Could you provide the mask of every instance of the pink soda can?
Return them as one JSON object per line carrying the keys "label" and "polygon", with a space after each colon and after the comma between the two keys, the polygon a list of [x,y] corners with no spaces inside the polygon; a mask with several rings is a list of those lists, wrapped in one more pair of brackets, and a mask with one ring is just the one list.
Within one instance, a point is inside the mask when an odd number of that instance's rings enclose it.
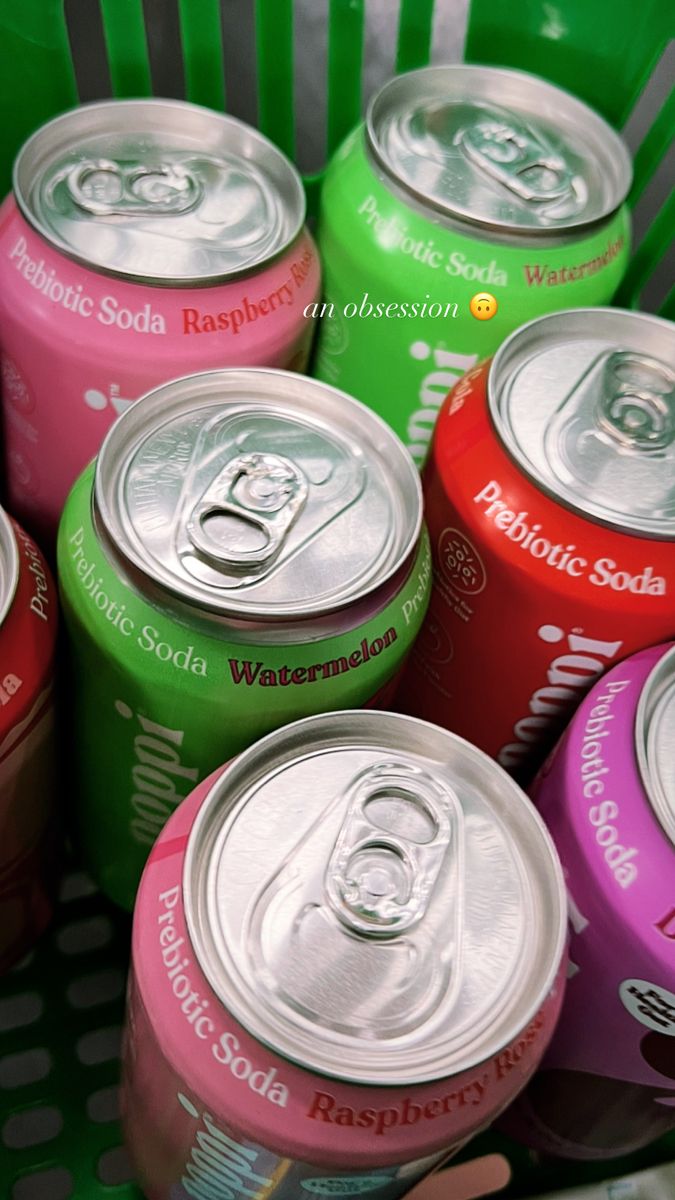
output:
{"label": "pink soda can", "polygon": [[173,99],[93,103],[63,114],[39,129],[24,145],[15,162],[13,194],[0,211],[0,335],[7,485],[12,510],[50,545],[69,488],[96,452],[117,415],[145,392],[176,377],[213,368],[260,365],[302,370],[308,357],[312,323],[304,318],[303,309],[319,295],[320,274],[316,249],[304,225],[305,201],[301,178],[286,157],[256,130],[226,115]]}
{"label": "pink soda can", "polygon": [[565,966],[566,915],[563,876],[545,825],[517,785],[483,753],[448,732],[408,717],[370,710],[326,714],[305,719],[267,736],[197,788],[176,810],[156,842],[141,882],[135,914],[122,1089],[124,1129],[140,1184],[149,1200],[301,1199],[369,1194],[376,1200],[399,1198],[508,1104],[535,1069],[551,1034],[561,1001]]}
{"label": "pink soda can", "polygon": [[662,645],[637,653],[609,671],[588,695],[533,787],[534,798],[554,837],[566,873],[570,899],[570,973],[560,1023],[539,1071],[504,1123],[506,1128],[536,1149],[568,1158],[601,1159],[634,1151],[675,1127],[675,648]]}

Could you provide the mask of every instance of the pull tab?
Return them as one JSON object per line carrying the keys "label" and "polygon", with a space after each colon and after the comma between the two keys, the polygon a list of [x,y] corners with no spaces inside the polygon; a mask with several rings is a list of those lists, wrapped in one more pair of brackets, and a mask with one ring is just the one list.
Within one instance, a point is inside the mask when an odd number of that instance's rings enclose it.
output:
{"label": "pull tab", "polygon": [[662,364],[635,352],[619,351],[607,356],[602,377],[601,392],[596,415],[598,426],[627,450],[652,451],[665,448],[675,437],[675,375]]}
{"label": "pull tab", "polygon": [[[285,537],[304,506],[308,493],[308,483],[300,469],[289,459],[271,453],[249,453],[232,459],[215,478],[194,507],[187,522],[186,530],[189,540],[202,556],[215,565],[237,570],[267,567],[280,550]],[[218,534],[209,531],[208,524],[217,521]]]}
{"label": "pull tab", "polygon": [[325,885],[330,904],[343,925],[357,933],[379,938],[394,937],[413,928],[424,917],[451,839],[451,814],[460,810],[454,795],[417,767],[393,761],[367,768],[352,784],[349,806],[326,870]]}
{"label": "pull tab", "polygon": [[524,200],[531,203],[562,200],[574,193],[574,176],[564,159],[533,134],[529,128],[493,118],[479,122],[461,131],[457,140],[467,158],[485,174]]}
{"label": "pull tab", "polygon": [[142,165],[124,167],[114,161],[101,158],[81,161],[68,173],[66,183],[72,199],[84,211],[96,216],[145,214],[156,215],[175,215],[189,211],[199,203],[202,197],[202,188],[198,180],[183,166],[173,163],[159,163],[153,167]]}

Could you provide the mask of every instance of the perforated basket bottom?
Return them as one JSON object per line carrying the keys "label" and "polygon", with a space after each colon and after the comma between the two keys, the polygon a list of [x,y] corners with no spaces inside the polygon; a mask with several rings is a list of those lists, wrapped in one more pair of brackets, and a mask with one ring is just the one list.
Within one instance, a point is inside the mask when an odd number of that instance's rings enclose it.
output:
{"label": "perforated basket bottom", "polygon": [[[0,983],[0,1200],[142,1200],[121,1141],[118,1115],[119,1054],[131,922],[104,901],[84,874],[74,871],[64,878],[56,920],[37,948]],[[609,1177],[675,1158],[675,1134],[627,1160],[587,1166],[536,1161],[530,1153],[490,1131],[474,1141],[460,1156],[465,1161],[484,1155],[503,1155],[508,1161],[513,1181],[501,1197],[518,1197]],[[446,1200],[467,1196],[466,1179],[448,1172],[447,1188],[437,1179],[432,1194]]]}

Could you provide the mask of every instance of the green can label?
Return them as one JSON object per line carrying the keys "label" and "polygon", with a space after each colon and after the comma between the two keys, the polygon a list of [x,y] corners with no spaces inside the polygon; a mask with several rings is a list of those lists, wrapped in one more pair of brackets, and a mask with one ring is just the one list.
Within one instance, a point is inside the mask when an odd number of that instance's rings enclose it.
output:
{"label": "green can label", "polygon": [[[324,266],[324,304],[308,306],[307,315],[321,318],[314,374],[355,396],[387,420],[420,465],[425,459],[440,404],[459,378],[479,361],[493,354],[508,334],[530,319],[558,310],[608,304],[623,277],[629,252],[629,217],[625,206],[594,230],[554,242],[545,238],[487,240],[446,227],[406,205],[379,179],[366,155],[362,131],[358,131],[347,140],[328,171],[323,188],[319,240]],[[482,293],[488,295],[487,307],[479,301]]]}
{"label": "green can label", "polygon": [[360,624],[344,618],[344,627],[327,635],[300,627],[280,626],[283,643],[272,625],[249,638],[239,629],[185,613],[182,618],[146,600],[119,575],[98,540],[91,521],[91,466],[72,490],[60,528],[58,551],[62,603],[70,638],[71,700],[77,752],[74,756],[80,841],[90,868],[104,890],[123,906],[131,908],[147,853],[171,812],[199,781],[263,735],[291,721],[320,712],[387,703],[391,686],[420,628],[429,599],[430,555],[427,533],[422,536],[413,566],[400,590],[378,606],[377,596]]}

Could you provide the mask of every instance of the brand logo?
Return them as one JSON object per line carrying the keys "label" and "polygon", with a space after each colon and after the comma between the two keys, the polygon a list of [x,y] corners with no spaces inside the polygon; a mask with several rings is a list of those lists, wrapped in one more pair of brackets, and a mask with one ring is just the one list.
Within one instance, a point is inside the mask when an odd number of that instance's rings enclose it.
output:
{"label": "brand logo", "polygon": [[189,791],[192,784],[197,783],[200,768],[185,766],[181,761],[179,750],[183,743],[184,731],[167,728],[132,710],[126,703],[118,699],[115,704],[116,712],[125,720],[136,719],[141,731],[135,735],[133,745],[135,760],[131,774],[133,791],[130,803],[135,814],[130,825],[133,838],[141,844],[152,845],[174,809]]}
{"label": "brand logo", "polygon": [[558,644],[565,639],[565,652],[557,655],[546,667],[546,685],[535,690],[528,702],[528,714],[516,722],[513,729],[516,740],[502,747],[497,754],[498,763],[511,771],[520,767],[549,731],[564,720],[571,708],[618,654],[623,645],[622,641],[609,642],[584,636],[581,630],[575,630],[567,634],[557,626],[546,624],[537,629],[537,637],[546,644]]}
{"label": "brand logo", "polygon": [[261,1151],[236,1141],[219,1128],[208,1113],[200,1114],[190,1100],[179,1092],[177,1098],[182,1107],[194,1118],[202,1121],[203,1127],[199,1129],[181,1183],[188,1195],[196,1200],[213,1200],[216,1195],[229,1198],[258,1196],[273,1186],[273,1179],[254,1170]]}
{"label": "brand logo", "polygon": [[460,531],[449,526],[440,533],[438,541],[439,568],[448,581],[457,591],[467,595],[477,595],[484,590],[487,580],[487,573],[481,557],[472,542]]}
{"label": "brand logo", "polygon": [[418,395],[419,408],[410,415],[407,430],[407,447],[414,460],[420,465],[425,459],[439,411],[448,393],[465,373],[477,363],[478,355],[464,355],[449,351],[441,346],[434,347],[422,340],[413,342],[409,349],[410,357],[421,363],[429,363],[432,369],[427,372],[422,379]]}

